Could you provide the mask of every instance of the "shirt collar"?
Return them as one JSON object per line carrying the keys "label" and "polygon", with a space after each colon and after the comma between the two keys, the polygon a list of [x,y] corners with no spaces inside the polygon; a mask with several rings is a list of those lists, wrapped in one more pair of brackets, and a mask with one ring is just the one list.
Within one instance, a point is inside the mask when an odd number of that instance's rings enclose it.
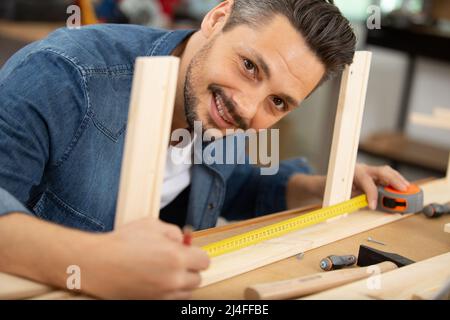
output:
{"label": "shirt collar", "polygon": [[156,41],[147,54],[147,56],[166,56],[171,54],[175,50],[177,46],[194,33],[196,30],[189,29],[185,30],[180,30],[168,31]]}

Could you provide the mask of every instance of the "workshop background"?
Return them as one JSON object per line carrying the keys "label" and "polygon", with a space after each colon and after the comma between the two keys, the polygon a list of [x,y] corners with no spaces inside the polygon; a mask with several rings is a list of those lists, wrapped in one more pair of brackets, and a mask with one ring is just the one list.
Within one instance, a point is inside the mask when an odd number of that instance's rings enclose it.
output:
{"label": "workshop background", "polygon": [[[359,161],[374,164],[391,164],[412,180],[432,176],[439,177],[444,175],[450,148],[450,131],[432,129],[411,124],[410,117],[412,112],[430,114],[435,107],[450,109],[450,0],[336,0],[335,2],[353,25],[358,37],[358,49],[373,51],[373,58],[360,144]],[[82,8],[81,24],[104,23],[129,23],[169,28],[187,28],[197,27],[206,12],[221,1],[215,0],[91,0],[70,1],[66,0],[0,0],[0,66],[15,52],[26,44],[44,37],[56,28],[65,26],[69,15],[66,11],[69,6],[75,4]],[[299,156],[307,157],[317,173],[324,174],[327,168],[340,79],[336,79],[323,86],[300,108],[281,121],[277,126],[280,130],[281,142],[280,157],[284,159]],[[366,23],[368,18],[373,12],[367,10],[371,4],[381,9],[381,29],[369,30]]]}

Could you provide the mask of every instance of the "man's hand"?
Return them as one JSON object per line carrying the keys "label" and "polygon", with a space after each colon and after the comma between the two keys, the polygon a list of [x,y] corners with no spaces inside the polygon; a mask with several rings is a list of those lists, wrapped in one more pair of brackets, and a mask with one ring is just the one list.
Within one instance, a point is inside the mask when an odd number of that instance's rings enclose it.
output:
{"label": "man's hand", "polygon": [[[362,164],[356,164],[353,185],[353,196],[359,193],[366,193],[370,209],[376,209],[378,197],[377,185],[390,185],[403,192],[410,184],[400,173],[388,166],[375,167]],[[313,176],[301,174],[296,174],[289,180],[287,191],[287,200],[288,208],[293,208],[319,202],[323,197],[325,191],[326,181],[326,177],[322,176]]]}
{"label": "man's hand", "polygon": [[69,275],[66,270],[73,264],[79,267],[80,292],[100,298],[113,299],[188,299],[191,293],[200,283],[200,271],[208,267],[209,259],[205,251],[195,247],[189,247],[182,244],[182,233],[178,227],[149,218],[132,223],[109,233],[90,233],[62,227],[21,213],[14,213],[0,217],[0,272],[5,272],[28,278],[66,290]]}
{"label": "man's hand", "polygon": [[191,296],[191,292],[200,285],[201,279],[199,272],[206,269],[209,265],[209,259],[206,252],[196,247],[190,247],[182,244],[182,232],[178,227],[153,219],[147,218],[125,226],[109,234],[105,234],[93,251],[95,258],[95,263],[86,265],[86,270],[82,270],[82,285],[87,292],[99,297],[111,299],[119,298],[146,299],[187,299]]}
{"label": "man's hand", "polygon": [[353,194],[364,193],[367,195],[369,206],[372,210],[375,210],[377,206],[378,196],[377,184],[383,186],[390,185],[400,191],[405,191],[410,184],[400,173],[388,166],[375,167],[362,164],[356,164],[353,187]]}

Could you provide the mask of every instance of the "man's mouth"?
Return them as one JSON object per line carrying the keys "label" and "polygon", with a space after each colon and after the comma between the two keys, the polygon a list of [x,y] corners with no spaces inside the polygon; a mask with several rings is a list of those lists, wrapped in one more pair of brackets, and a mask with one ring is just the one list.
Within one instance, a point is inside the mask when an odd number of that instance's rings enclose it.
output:
{"label": "man's mouth", "polygon": [[224,129],[235,127],[237,126],[233,118],[226,108],[224,101],[220,94],[214,93],[212,95],[211,111],[210,112],[213,120],[219,128]]}

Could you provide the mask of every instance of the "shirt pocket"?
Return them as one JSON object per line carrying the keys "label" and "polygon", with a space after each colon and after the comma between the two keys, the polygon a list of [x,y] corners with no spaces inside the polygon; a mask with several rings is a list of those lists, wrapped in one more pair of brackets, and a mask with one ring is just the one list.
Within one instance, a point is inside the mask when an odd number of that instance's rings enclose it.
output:
{"label": "shirt pocket", "polygon": [[131,90],[132,74],[120,73],[116,73],[110,71],[104,74],[102,73],[97,73],[90,76],[87,81],[90,107],[92,114],[93,122],[96,128],[113,141],[117,142],[126,129]]}
{"label": "shirt pocket", "polygon": [[68,227],[91,232],[103,232],[105,228],[104,224],[76,210],[66,203],[52,192],[50,190],[46,190],[33,208],[34,213],[39,217],[47,221]]}

